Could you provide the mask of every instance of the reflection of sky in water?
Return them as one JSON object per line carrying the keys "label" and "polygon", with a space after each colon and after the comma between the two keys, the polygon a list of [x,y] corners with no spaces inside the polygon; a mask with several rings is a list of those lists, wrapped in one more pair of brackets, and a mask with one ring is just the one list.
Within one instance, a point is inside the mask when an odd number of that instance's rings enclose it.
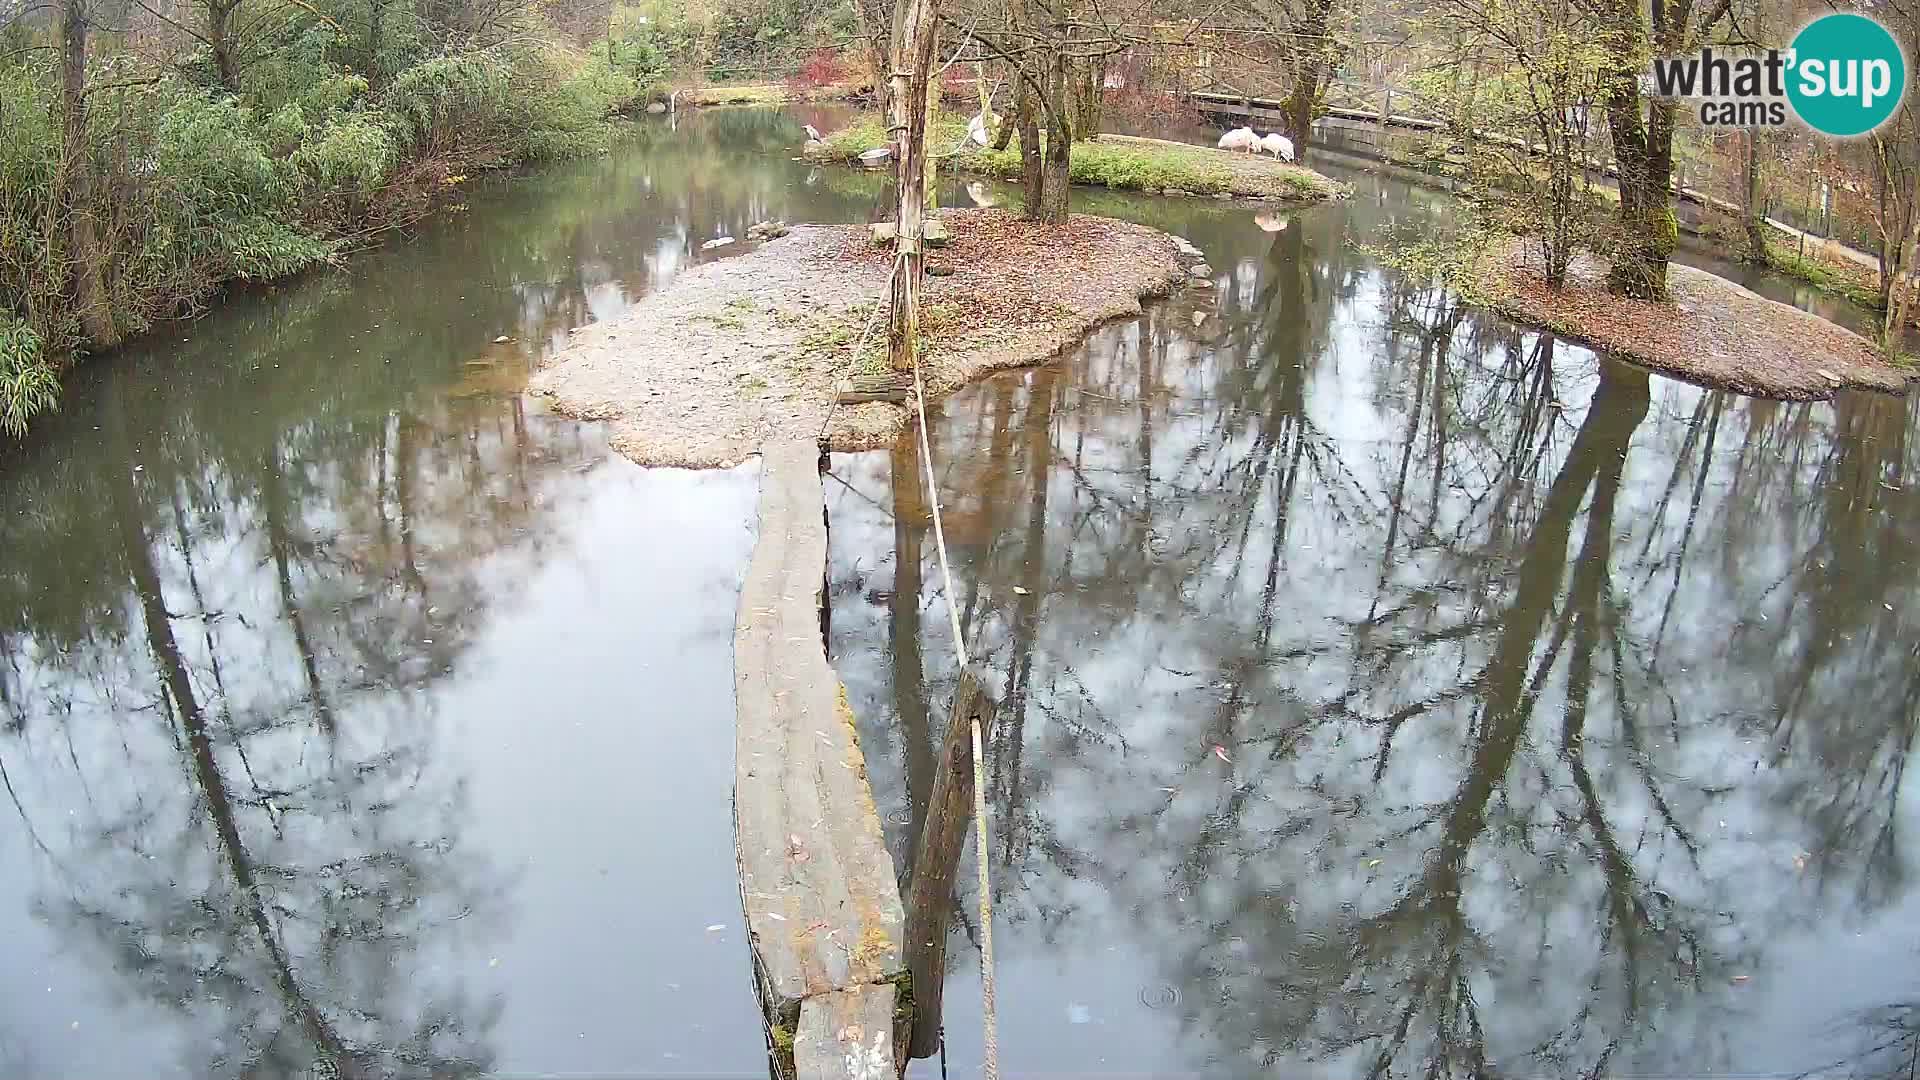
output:
{"label": "reflection of sky in water", "polygon": [[[630,153],[473,193],[470,212],[429,226],[421,239],[209,315],[181,343],[159,338],[79,371],[62,410],[0,470],[0,699],[7,802],[0,806],[0,1075],[294,1075],[322,1058],[379,1075],[761,1069],[763,1062],[731,852],[731,634],[735,589],[751,540],[753,474],[641,471],[611,458],[593,430],[545,416],[517,397],[528,367],[582,322],[610,317],[687,266],[689,234],[741,230],[793,185],[789,167],[720,170],[727,184],[696,185],[715,146],[787,138],[778,118],[746,116],[683,127],[690,153],[663,154],[642,135]],[[856,215],[832,197],[794,206],[792,217]]]}
{"label": "reflection of sky in water", "polygon": [[[1915,999],[1911,828],[1917,800],[1901,769],[1915,735],[1911,659],[1914,552],[1901,527],[1913,496],[1880,484],[1907,471],[1908,405],[1887,397],[1787,406],[1710,393],[1635,372],[1452,309],[1445,298],[1383,276],[1351,248],[1409,209],[1363,192],[1350,208],[1303,212],[1284,233],[1248,230],[1227,213],[1184,226],[1224,274],[1219,298],[1186,294],[1139,324],[1118,324],[1061,367],[1004,377],[953,398],[934,438],[964,616],[1004,701],[993,744],[1002,1060],[1039,1070],[1242,1072],[1269,1062],[1298,1075],[1751,1071],[1792,1074],[1851,1057],[1883,1035],[1897,1045],[1857,1070],[1879,1076],[1912,1042],[1871,1031],[1868,1010]],[[901,573],[890,471],[917,467],[902,451],[845,460],[835,490],[835,655],[853,694],[881,803],[898,819],[926,743],[886,667],[906,659],[899,621],[918,619],[935,715],[952,690],[941,592],[927,567]],[[950,1064],[968,1066],[977,1046],[977,959],[962,928],[947,991]]]}
{"label": "reflection of sky in water", "polygon": [[[1360,1074],[1407,1019],[1396,1075],[1442,1054],[1459,1075],[1482,1047],[1502,1071],[1802,1069],[1852,1049],[1859,1009],[1911,999],[1913,781],[1895,778],[1911,740],[1911,551],[1905,407],[1882,398],[1782,407],[1629,378],[1566,346],[1541,364],[1534,339],[1381,277],[1350,245],[1447,211],[1432,194],[1363,181],[1357,199],[1263,231],[1245,206],[1076,192],[1077,209],[1126,214],[1200,242],[1223,286],[1113,327],[1066,366],[1006,377],[953,399],[935,434],[965,614],[1007,705],[994,738],[1004,1059],[1021,1070],[1248,1072],[1270,1051],[1297,1076]],[[755,1071],[760,1065],[728,835],[729,633],[751,515],[751,475],[642,472],[609,460],[594,434],[516,403],[529,364],[699,260],[696,241],[765,220],[865,220],[885,179],[792,162],[793,124],[733,110],[682,117],[674,144],[652,126],[608,158],[510,184],[477,183],[469,211],[349,266],[225,308],[184,333],[81,368],[63,409],[0,469],[0,764],[0,968],[0,1075],[286,1074],[325,1054],[445,1076],[477,1070]],[[843,457],[833,493],[835,657],[858,709],[883,812],[899,821],[927,763],[924,720],[897,711],[890,650],[923,644],[935,712],[950,693],[939,590],[895,561],[888,454]],[[949,995],[950,1055],[964,1067],[977,1023],[971,948],[959,929]],[[1578,753],[1563,745],[1575,656],[1595,674]],[[1382,721],[1411,708],[1383,756]]]}

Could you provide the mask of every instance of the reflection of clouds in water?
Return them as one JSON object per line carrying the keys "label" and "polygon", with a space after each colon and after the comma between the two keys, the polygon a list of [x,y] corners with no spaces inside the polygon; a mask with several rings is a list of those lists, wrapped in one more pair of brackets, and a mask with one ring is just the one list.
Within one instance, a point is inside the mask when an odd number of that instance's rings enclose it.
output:
{"label": "reflection of clouds in water", "polygon": [[[1003,378],[951,400],[937,441],[951,513],[984,515],[992,549],[965,553],[955,577],[985,587],[961,602],[1006,703],[995,735],[993,797],[1003,811],[1005,951],[1044,954],[1097,1014],[1124,1017],[1098,1047],[1003,1016],[1002,1044],[1040,1067],[1094,1052],[1167,1069],[1246,1059],[1471,1076],[1492,1062],[1551,1071],[1783,1067],[1833,1044],[1803,1020],[1833,1014],[1832,985],[1803,984],[1765,1002],[1750,990],[1769,965],[1903,896],[1912,847],[1893,829],[1900,767],[1915,735],[1904,657],[1917,554],[1888,520],[1859,508],[1863,482],[1908,457],[1906,404],[1775,405],[1664,382],[1506,326],[1368,267],[1338,237],[1348,216],[1319,211],[1284,229],[1198,235],[1228,275],[1216,339],[1189,336],[1190,314],[1165,308],[1105,333],[1058,371]],[[1174,1027],[1098,993],[1158,979],[1182,987]],[[892,536],[845,499],[835,504],[836,550],[891,551]],[[886,619],[852,614],[835,662],[859,672]],[[1803,1033],[1802,1043],[1763,1060],[1730,1035],[1757,1026]],[[1002,975],[1002,1002],[1059,992],[1054,980]],[[1042,618],[1002,600],[1014,584],[1048,597]],[[863,723],[885,727],[886,699],[858,701]],[[885,503],[884,467],[853,482]],[[1867,554],[1886,570],[1865,587],[1855,569]],[[882,798],[898,797],[897,774],[880,767]],[[1910,928],[1885,941],[1888,952],[1912,950]],[[848,683],[885,690],[884,671]]]}

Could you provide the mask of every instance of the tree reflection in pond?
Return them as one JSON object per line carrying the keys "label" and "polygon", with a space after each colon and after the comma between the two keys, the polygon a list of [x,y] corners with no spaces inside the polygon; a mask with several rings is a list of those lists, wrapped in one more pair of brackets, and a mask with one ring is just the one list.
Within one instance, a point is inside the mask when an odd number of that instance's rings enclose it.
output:
{"label": "tree reflection in pond", "polygon": [[[97,952],[124,976],[123,986],[183,1021],[181,1072],[204,1076],[466,1076],[488,1071],[497,1003],[463,986],[441,962],[458,939],[494,925],[510,878],[462,839],[466,781],[441,747],[450,727],[424,690],[455,668],[498,590],[482,589],[478,571],[495,551],[539,559],[525,537],[581,491],[562,482],[600,452],[582,428],[529,419],[518,399],[464,404],[318,439],[310,428],[267,439],[252,473],[232,473],[189,441],[134,447],[118,382],[105,395],[106,452],[88,457],[89,504],[113,521],[92,577],[67,583],[121,613],[69,641],[28,619],[5,629],[7,729],[0,746],[10,797],[45,866],[33,905],[79,955]],[[65,544],[72,533],[54,521],[11,532],[21,546]]]}
{"label": "tree reflection in pond", "polygon": [[[1914,496],[1907,402],[1874,396],[1788,406],[1680,385],[1465,310],[1455,297],[1382,273],[1348,244],[1349,216],[1304,214],[1280,234],[1198,236],[1210,252],[1237,252],[1218,301],[1189,293],[1101,336],[1065,364],[999,379],[950,401],[934,438],[965,625],[1006,689],[990,756],[1005,1054],[1024,1067],[1393,1076],[1577,1075],[1741,1069],[1794,1073],[1849,1056],[1871,1072],[1897,1057],[1902,1012],[1793,980],[1794,957],[1841,935],[1869,934],[1894,986],[1913,968],[1912,789],[1903,772],[1920,717]],[[881,456],[844,461],[834,513],[836,662],[847,674],[870,753],[901,754],[880,640],[915,604],[859,602],[866,574],[925,580],[918,607],[941,606],[937,577],[886,569],[896,480]],[[947,998],[950,1055],[968,1063],[973,953],[956,945]],[[945,645],[927,650],[925,708],[944,709],[955,676]],[[901,801],[919,769],[874,763],[883,808]]]}

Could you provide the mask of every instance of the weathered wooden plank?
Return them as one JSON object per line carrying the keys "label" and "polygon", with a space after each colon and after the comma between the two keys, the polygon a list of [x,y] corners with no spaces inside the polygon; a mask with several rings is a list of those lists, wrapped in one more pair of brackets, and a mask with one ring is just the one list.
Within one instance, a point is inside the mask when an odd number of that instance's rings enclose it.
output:
{"label": "weathered wooden plank", "polygon": [[882,983],[813,996],[803,1002],[794,1042],[796,1080],[899,1080],[893,1042],[894,985]]}
{"label": "weathered wooden plank", "polygon": [[914,1010],[908,1053],[913,1058],[931,1057],[939,1048],[947,938],[956,873],[973,815],[974,778],[971,729],[976,720],[984,733],[990,729],[996,704],[977,665],[963,669],[929,798],[928,811],[916,850],[906,907],[905,941],[908,966],[912,976]]}
{"label": "weathered wooden plank", "polygon": [[743,586],[735,635],[736,731],[735,842],[750,945],[770,1026],[793,1032],[804,999],[895,979],[905,970],[901,952],[902,906],[844,691],[827,662],[820,624],[827,537],[817,447],[808,441],[771,445],[763,451],[759,535]]}

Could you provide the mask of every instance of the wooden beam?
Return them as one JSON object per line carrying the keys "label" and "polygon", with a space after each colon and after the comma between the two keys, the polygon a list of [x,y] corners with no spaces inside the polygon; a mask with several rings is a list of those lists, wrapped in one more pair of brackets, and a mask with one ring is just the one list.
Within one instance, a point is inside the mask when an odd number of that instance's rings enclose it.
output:
{"label": "wooden beam", "polygon": [[911,874],[904,931],[908,968],[911,974],[914,1009],[908,1051],[910,1058],[926,1058],[938,1053],[948,929],[957,866],[973,816],[973,780],[972,727],[977,721],[983,734],[990,729],[997,703],[986,687],[985,673],[974,664],[963,669],[937,768]]}

